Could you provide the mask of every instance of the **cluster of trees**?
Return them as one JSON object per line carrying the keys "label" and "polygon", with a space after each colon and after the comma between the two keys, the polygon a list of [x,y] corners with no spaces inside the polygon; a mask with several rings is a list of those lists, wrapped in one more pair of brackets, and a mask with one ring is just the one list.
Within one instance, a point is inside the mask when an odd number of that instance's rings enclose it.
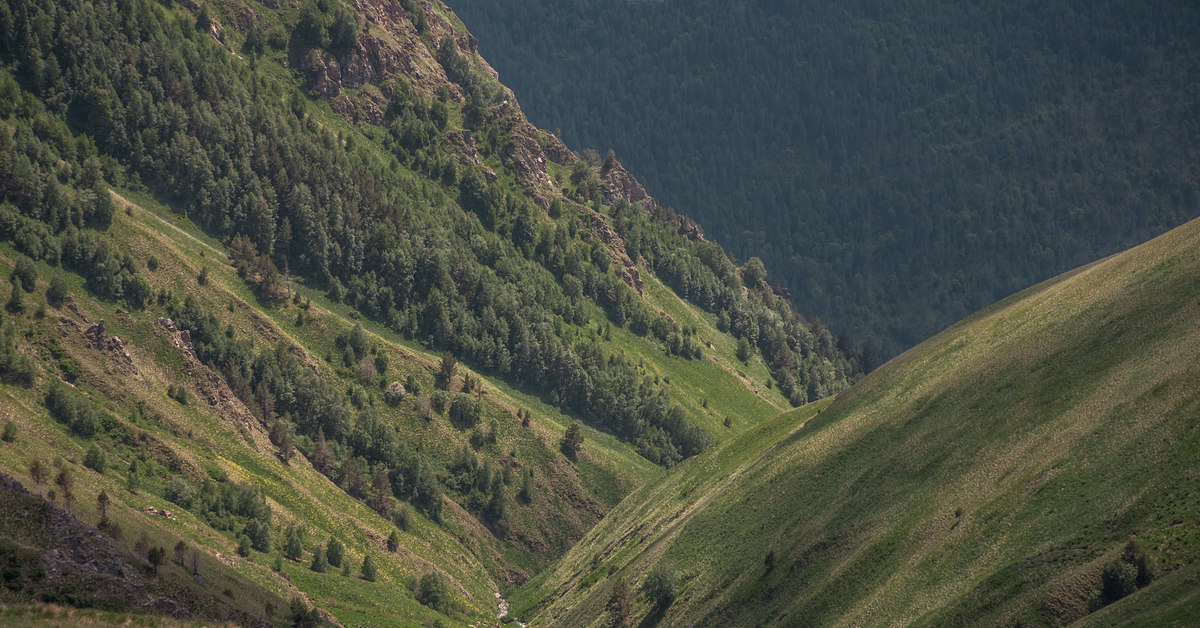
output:
{"label": "cluster of trees", "polygon": [[257,290],[262,296],[270,302],[277,303],[286,297],[286,288],[281,281],[279,272],[273,261],[268,255],[259,253],[254,243],[243,235],[238,234],[233,237],[229,246],[229,256],[240,277]]}
{"label": "cluster of trees", "polygon": [[466,505],[468,509],[480,516],[486,522],[491,525],[493,530],[502,535],[507,529],[507,501],[505,490],[511,470],[507,467],[497,468],[488,458],[481,464],[475,452],[465,444],[457,452],[452,463],[448,468],[449,474],[448,485],[466,496]]}
{"label": "cluster of trees", "polygon": [[164,486],[164,497],[186,509],[193,511],[215,529],[234,533],[249,546],[260,552],[269,552],[272,546],[271,523],[271,511],[259,486],[247,483],[232,483],[224,474],[218,473],[206,479],[197,487],[180,475],[173,475]]}
{"label": "cluster of trees", "polygon": [[100,418],[89,398],[72,387],[60,382],[54,381],[45,399],[45,404],[52,417],[69,427],[75,433],[86,438],[94,436],[100,428]]}
{"label": "cluster of trees", "polygon": [[1121,599],[1143,587],[1147,586],[1155,579],[1156,575],[1152,559],[1136,539],[1130,539],[1124,548],[1120,557],[1106,564],[1102,570],[1100,588],[1092,591],[1088,600],[1089,611],[1094,611],[1106,605]]}
{"label": "cluster of trees", "polygon": [[53,265],[60,264],[86,277],[88,289],[105,298],[124,301],[133,309],[143,308],[150,296],[150,289],[136,262],[128,253],[117,251],[106,237],[97,231],[107,229],[114,211],[114,204],[103,179],[102,169],[95,145],[85,136],[75,137],[64,122],[47,111],[42,103],[21,91],[10,73],[0,68],[0,92],[13,99],[0,107],[21,105],[21,109],[10,108],[8,115],[0,124],[0,237],[12,243],[21,253],[14,276],[25,292],[32,291],[37,274],[32,261],[41,260]]}
{"label": "cluster of trees", "polygon": [[1200,213],[1200,188],[1196,185],[1200,123],[1193,89],[1200,15],[1194,2],[1131,6],[1120,1],[989,6],[933,0],[900,3],[862,0],[840,3],[627,2],[622,0],[528,0],[517,4],[458,0],[452,6],[479,39],[481,50],[519,96],[532,121],[547,128],[559,127],[569,145],[614,148],[662,202],[685,209],[741,258],[760,255],[804,311],[844,325],[888,358],[974,310],[1043,278],[1139,242]]}
{"label": "cluster of trees", "polygon": [[[16,343],[16,336],[14,327],[10,324],[2,324],[0,328],[0,381],[17,384],[26,387],[31,387],[36,376],[36,368],[32,359],[28,356],[18,351]],[[15,285],[11,288],[15,292],[20,289]]]}
{"label": "cluster of trees", "polygon": [[[289,54],[295,61],[302,61],[312,49],[324,49],[338,56],[357,47],[359,26],[357,16],[340,3],[327,0],[307,0],[299,4],[298,19],[291,32],[291,38],[289,42]],[[203,22],[198,22],[199,30],[204,31]]]}

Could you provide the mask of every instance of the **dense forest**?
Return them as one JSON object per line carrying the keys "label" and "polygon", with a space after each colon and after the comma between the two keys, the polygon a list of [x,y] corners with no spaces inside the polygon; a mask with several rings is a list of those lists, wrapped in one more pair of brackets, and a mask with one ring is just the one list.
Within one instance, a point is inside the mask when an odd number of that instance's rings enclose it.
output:
{"label": "dense forest", "polygon": [[760,256],[800,310],[831,320],[888,357],[981,307],[1032,283],[1135,243],[1200,214],[1200,101],[1200,11],[1194,3],[1056,2],[965,3],[858,0],[849,3],[586,0],[495,2],[456,0],[451,4],[480,40],[480,49],[520,98],[534,124],[556,128],[569,145],[614,150],[661,201],[689,214],[741,258]]}

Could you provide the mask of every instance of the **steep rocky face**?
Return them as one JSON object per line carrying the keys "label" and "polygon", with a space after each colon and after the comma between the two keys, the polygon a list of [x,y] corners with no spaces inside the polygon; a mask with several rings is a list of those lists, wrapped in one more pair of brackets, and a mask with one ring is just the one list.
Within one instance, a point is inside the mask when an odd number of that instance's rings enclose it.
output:
{"label": "steep rocky face", "polygon": [[614,204],[619,200],[623,200],[631,204],[640,206],[651,211],[657,204],[644,188],[619,161],[612,159],[606,161],[600,171],[602,196],[605,204]]}
{"label": "steep rocky face", "polygon": [[557,135],[544,130],[537,129],[537,139],[542,148],[545,155],[552,161],[560,165],[569,166],[578,160],[578,156],[567,147]]}
{"label": "steep rocky face", "polygon": [[416,88],[431,96],[440,87],[447,87],[454,101],[463,103],[464,95],[462,89],[447,78],[436,58],[437,50],[425,42],[439,42],[449,36],[460,54],[471,57],[486,72],[494,78],[498,75],[478,54],[477,40],[473,36],[460,32],[452,21],[453,14],[447,6],[423,1],[423,9],[428,31],[424,39],[417,30],[412,18],[400,2],[393,0],[355,0],[355,11],[365,20],[355,47],[340,54],[337,58],[323,50],[315,50],[315,59],[305,59],[304,70],[314,91],[326,98],[332,98],[345,89],[353,89],[370,84],[382,86],[384,79],[396,75],[403,75]]}

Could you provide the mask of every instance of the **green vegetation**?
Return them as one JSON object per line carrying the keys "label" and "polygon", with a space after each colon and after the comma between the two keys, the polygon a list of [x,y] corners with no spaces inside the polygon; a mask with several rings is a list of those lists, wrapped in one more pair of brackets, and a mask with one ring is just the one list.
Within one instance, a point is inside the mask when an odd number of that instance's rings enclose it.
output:
{"label": "green vegetation", "polygon": [[[562,164],[543,163],[546,185],[526,185],[509,151],[538,137],[474,53],[446,8],[407,10],[415,29],[359,21],[342,2],[319,2],[274,10],[255,4],[248,25],[236,5],[205,5],[198,14],[181,5],[65,1],[8,3],[0,17],[0,142],[0,272],[9,308],[0,326],[0,401],[21,447],[0,447],[0,469],[97,529],[143,581],[129,586],[181,604],[181,614],[213,621],[371,624],[386,620],[457,625],[494,619],[498,584],[528,579],[564,552],[626,494],[729,435],[720,423],[735,411],[738,431],[808,397],[834,394],[862,374],[861,355],[831,343],[768,288],[743,291],[739,271],[717,245],[682,235],[672,214],[640,214],[625,202],[594,200],[600,166],[573,158],[581,178],[567,185]],[[363,40],[412,57],[441,85],[397,72],[351,96],[387,94],[376,124],[336,116],[310,81],[319,64],[363,58]],[[736,334],[781,358],[780,364],[733,360]],[[118,614],[137,604],[71,595],[48,601],[110,605]],[[33,527],[5,529],[0,539],[29,546]],[[37,588],[22,588],[3,603],[45,601]],[[754,382],[797,382],[791,399]],[[465,135],[473,147],[468,160],[451,140]]]}
{"label": "green vegetation", "polygon": [[825,625],[1069,624],[1082,619],[1086,625],[1184,623],[1196,613],[1195,565],[1200,563],[1200,515],[1195,508],[1200,436],[1195,430],[1200,393],[1195,387],[1197,331],[1194,278],[1200,270],[1200,221],[1194,221],[1155,240],[1024,291],[960,323],[867,377],[837,398],[789,412],[677,467],[661,481],[633,493],[556,564],[510,597],[518,617],[550,625],[586,625],[612,612],[617,580],[647,591],[665,591],[662,564],[678,569],[678,595],[664,608],[665,597],[646,595],[626,614],[634,625],[649,618],[661,625],[759,625],[775,621]]}
{"label": "green vegetation", "polygon": [[888,359],[968,314],[1033,283],[1140,242],[1200,214],[1200,192],[1194,165],[1200,161],[1195,75],[1199,70],[1200,13],[1195,2],[1132,6],[1125,2],[964,4],[937,0],[900,3],[866,0],[832,3],[627,2],[622,0],[528,0],[514,4],[480,0],[450,1],[479,40],[481,50],[517,95],[533,123],[560,131],[569,146],[612,148],[660,202],[686,211],[739,258],[766,261],[767,280],[787,287],[797,308],[849,332]]}
{"label": "green vegetation", "polygon": [[[970,322],[853,387],[871,361],[851,340],[795,312],[757,257],[739,266],[685,217],[636,198],[613,155],[574,154],[528,124],[445,5],[403,1],[404,15],[364,18],[337,0],[283,6],[211,3],[193,11],[180,3],[7,2],[0,14],[0,254],[0,296],[9,304],[0,325],[0,400],[5,422],[0,449],[0,603],[62,623],[123,622],[138,608],[219,623],[485,625],[510,596],[515,615],[552,623],[765,623],[795,612],[820,623],[886,607],[880,622],[1038,621],[1081,617],[1038,602],[1066,577],[1072,605],[1110,614],[1179,580],[1197,550],[1187,509],[1194,473],[1162,477],[1191,451],[1189,360],[1162,358],[1161,369],[1125,369],[1136,346],[1159,352],[1195,346],[1181,295],[1200,255],[1137,264],[1070,288],[1042,287]],[[105,609],[107,617],[36,610],[36,601]],[[412,72],[386,66],[403,57]]]}
{"label": "green vegetation", "polygon": [[[487,179],[479,167],[458,171],[447,153],[445,116],[414,140],[405,125],[431,119],[433,107],[399,78],[387,114],[391,135],[378,126],[362,129],[365,140],[342,124],[337,132],[316,121],[293,86],[239,60],[184,17],[144,1],[118,7],[63,1],[46,29],[31,27],[40,5],[20,2],[8,10],[17,38],[0,53],[13,71],[0,76],[6,90],[29,100],[34,110],[11,111],[10,133],[0,133],[0,148],[14,156],[3,172],[15,182],[5,193],[5,230],[27,255],[85,273],[90,291],[141,310],[153,296],[137,262],[99,233],[112,222],[113,205],[104,181],[141,185],[229,244],[229,256],[243,279],[270,305],[287,297],[278,268],[304,277],[391,330],[469,361],[473,366],[536,391],[593,424],[632,441],[653,461],[669,465],[704,448],[710,440],[703,430],[670,414],[665,388],[644,382],[644,373],[623,355],[577,336],[598,315],[652,334],[669,354],[697,358],[700,346],[682,328],[648,309],[621,278],[614,254],[586,222],[592,214],[582,206],[555,221],[542,216],[531,191]],[[731,262],[714,243],[694,243],[656,221],[621,219],[619,232],[677,291],[707,309],[733,311],[732,333],[757,339],[760,329],[753,315],[773,294],[742,296]],[[863,368],[847,350],[823,343],[804,325],[771,325],[785,396],[813,375],[799,366],[802,359],[816,354],[823,395],[845,386]],[[451,37],[442,38],[437,57],[451,81],[467,91],[463,112],[469,127],[498,152],[514,122],[472,115],[497,105],[504,91],[458,52]],[[307,3],[300,9],[288,50],[294,64],[312,68],[315,48],[337,56],[354,53],[353,21],[340,3]],[[222,341],[188,325],[208,349],[200,358],[222,373],[232,372],[255,388],[263,374],[250,369],[245,351],[227,352]],[[52,55],[55,67],[46,69],[42,51],[55,49],[56,23],[88,31],[75,55]],[[54,180],[42,154],[68,160],[76,174],[66,187]],[[346,367],[360,363],[364,345],[340,347]],[[161,90],[158,70],[167,67],[180,89]],[[196,284],[207,286],[212,266],[197,263]],[[664,249],[677,253],[661,263],[651,252]],[[12,292],[9,308],[23,310],[19,291]],[[342,440],[345,430],[326,428],[326,438]],[[120,66],[120,59],[137,57],[146,63]],[[315,438],[294,415],[299,433]],[[40,106],[62,99],[61,111]],[[783,305],[784,323],[795,316]],[[57,195],[43,200],[43,187]]]}

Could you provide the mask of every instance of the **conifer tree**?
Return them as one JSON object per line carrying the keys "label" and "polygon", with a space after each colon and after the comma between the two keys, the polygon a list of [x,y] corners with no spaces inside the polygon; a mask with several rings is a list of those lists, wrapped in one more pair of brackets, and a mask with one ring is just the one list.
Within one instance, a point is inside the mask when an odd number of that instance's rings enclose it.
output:
{"label": "conifer tree", "polygon": [[376,581],[377,575],[376,567],[370,554],[368,554],[363,558],[362,569],[362,576],[364,580],[371,582]]}
{"label": "conifer tree", "polygon": [[60,471],[55,480],[55,484],[59,487],[60,491],[68,512],[71,512],[74,497],[73,490],[74,480],[68,469],[64,467]]}
{"label": "conifer tree", "polygon": [[331,535],[326,547],[326,559],[331,566],[340,567],[342,564],[344,552],[344,546],[339,540]]}
{"label": "conifer tree", "polygon": [[328,571],[329,563],[326,557],[324,549],[319,546],[313,551],[313,559],[309,569],[318,573],[324,573]]}

